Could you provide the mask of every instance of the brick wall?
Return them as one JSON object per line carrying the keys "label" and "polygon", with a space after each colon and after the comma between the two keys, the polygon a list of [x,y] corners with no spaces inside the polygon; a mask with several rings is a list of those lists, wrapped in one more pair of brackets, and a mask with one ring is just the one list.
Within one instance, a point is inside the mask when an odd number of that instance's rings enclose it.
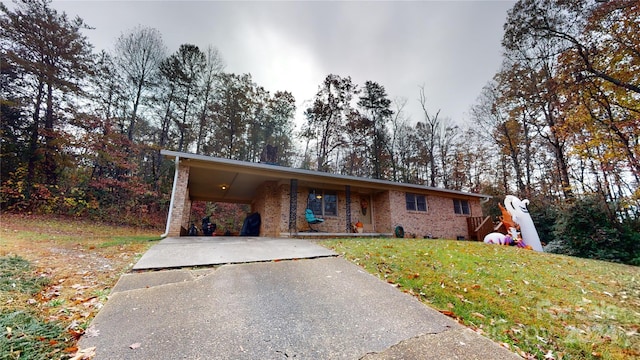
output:
{"label": "brick wall", "polygon": [[376,194],[373,197],[373,203],[372,210],[373,220],[375,227],[376,232],[384,233],[388,233],[393,232],[394,225],[394,220],[391,214],[391,202],[390,195],[388,191],[384,191]]}
{"label": "brick wall", "polygon": [[405,232],[405,237],[414,236],[422,238],[429,235],[439,238],[455,239],[459,236],[463,236],[468,239],[467,217],[472,216],[482,216],[482,211],[479,199],[468,199],[472,215],[465,215],[455,214],[453,204],[453,198],[430,195],[426,195],[427,207],[427,212],[417,211],[410,211],[406,209],[406,201],[405,192],[397,191],[389,191],[390,207],[390,216],[393,227],[401,225]]}
{"label": "brick wall", "polygon": [[189,216],[191,209],[191,202],[188,195],[188,189],[189,167],[180,163],[177,170],[178,174],[175,189],[173,196],[172,211],[167,236],[172,237],[181,235],[181,229],[183,228],[187,229],[189,225]]}
{"label": "brick wall", "polygon": [[[372,224],[364,230],[368,232],[388,233],[393,232],[395,227],[400,225],[404,228],[406,236],[414,235],[421,238],[430,234],[434,237],[454,239],[460,236],[468,237],[466,215],[454,214],[453,198],[430,195],[426,196],[428,210],[424,212],[406,210],[405,191],[383,191],[371,195]],[[261,214],[261,236],[278,236],[289,231],[289,196],[290,184],[272,181],[263,183],[257,190],[252,203],[252,210]],[[188,193],[189,166],[179,164],[173,203],[172,214],[169,225],[168,236],[179,236],[182,228],[188,228],[191,205]],[[313,226],[321,231],[332,232],[347,232],[347,222],[345,210],[346,202],[346,191],[336,191],[338,202],[338,216],[325,216],[325,222]],[[298,186],[296,227],[298,231],[307,231],[309,227],[305,218],[305,212],[307,205],[307,197],[311,189]],[[369,200],[369,195],[351,192],[351,223],[358,222],[358,218],[361,196]],[[468,199],[472,216],[482,216],[482,211],[479,199]]]}
{"label": "brick wall", "polygon": [[[326,232],[347,232],[346,203],[346,190],[342,191],[336,191],[338,201],[337,206],[337,216],[324,216],[324,223],[313,225],[314,228]],[[298,186],[296,227],[299,232],[308,231],[309,227],[306,221],[305,215],[305,211],[307,207],[307,198],[312,188]],[[281,207],[280,232],[288,232],[289,214],[289,185],[280,185]],[[365,231],[370,232],[385,232],[378,229],[378,224],[382,222],[383,226],[389,222],[389,220],[381,221],[387,214],[383,203],[382,211],[378,212],[379,205],[374,196],[374,202],[372,206],[373,216],[371,225],[366,225]],[[370,195],[351,192],[351,224],[355,224],[358,220],[358,216],[360,209],[360,204],[361,196],[368,200]],[[385,230],[387,233],[391,230]]]}
{"label": "brick wall", "polygon": [[260,235],[265,236],[274,237],[279,236],[280,230],[281,197],[279,196],[280,188],[277,182],[273,181],[263,183],[263,184],[258,187],[252,206],[252,211],[260,213],[261,219]]}

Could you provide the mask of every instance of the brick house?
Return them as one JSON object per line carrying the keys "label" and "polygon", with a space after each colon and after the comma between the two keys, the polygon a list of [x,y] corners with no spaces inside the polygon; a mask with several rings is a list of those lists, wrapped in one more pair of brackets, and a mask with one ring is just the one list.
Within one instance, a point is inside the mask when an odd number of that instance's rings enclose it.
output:
{"label": "brick house", "polygon": [[475,229],[479,219],[489,219],[482,217],[481,201],[489,197],[484,195],[388,181],[347,176],[259,163],[246,162],[172,151],[162,150],[161,155],[175,161],[175,174],[165,236],[181,236],[189,224],[192,201],[205,201],[250,204],[252,212],[258,212],[261,217],[260,236],[278,237],[304,235],[309,228],[304,215],[307,208],[311,208],[316,215],[325,219],[324,223],[313,226],[324,233],[338,234],[351,233],[355,222],[363,222],[365,234],[393,235],[396,226],[401,226],[409,236],[457,239],[478,239]]}

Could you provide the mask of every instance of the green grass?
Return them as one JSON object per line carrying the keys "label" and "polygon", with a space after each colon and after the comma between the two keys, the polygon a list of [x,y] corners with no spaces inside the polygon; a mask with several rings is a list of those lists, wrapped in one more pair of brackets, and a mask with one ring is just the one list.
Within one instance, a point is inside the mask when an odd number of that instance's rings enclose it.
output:
{"label": "green grass", "polygon": [[619,359],[640,358],[640,268],[617,264],[537,252],[510,247],[463,241],[419,239],[341,239],[322,242],[352,261],[447,315],[522,355],[543,359],[547,356],[556,359]]}
{"label": "green grass", "polygon": [[158,241],[162,239],[159,237],[150,238],[149,236],[139,235],[141,236],[115,236],[110,240],[102,243],[97,246],[102,248],[107,247],[115,246],[128,245],[134,243],[141,243],[153,241]]}
{"label": "green grass", "polygon": [[0,354],[2,359],[43,359],[68,358],[67,354],[63,354],[64,349],[72,345],[73,338],[70,334],[66,332],[63,326],[57,322],[46,322],[29,312],[23,311],[2,311],[0,314]]}
{"label": "green grass", "polygon": [[[26,260],[17,256],[0,257],[0,300],[3,304],[3,310],[0,313],[0,359],[46,359],[59,358],[62,354],[56,355],[72,344],[73,339],[64,329],[63,325],[55,321],[47,322],[31,311],[13,309],[9,306],[4,307],[7,304],[12,304],[14,300],[12,294],[19,293],[33,295],[40,292],[51,280],[41,276],[34,276],[31,264]],[[56,299],[51,302],[64,301]],[[54,307],[57,304],[49,304]]]}
{"label": "green grass", "polygon": [[5,257],[0,257],[0,291],[4,292],[15,291],[27,294],[32,295],[40,291],[44,286],[48,285],[50,280],[48,278],[40,276],[34,276],[31,265],[27,260],[17,256],[7,256]]}

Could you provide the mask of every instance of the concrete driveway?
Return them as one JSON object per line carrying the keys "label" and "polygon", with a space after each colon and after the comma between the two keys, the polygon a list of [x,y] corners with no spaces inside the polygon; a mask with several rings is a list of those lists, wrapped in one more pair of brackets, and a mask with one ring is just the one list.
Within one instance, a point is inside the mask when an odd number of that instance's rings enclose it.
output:
{"label": "concrete driveway", "polygon": [[[417,300],[322,247],[303,240],[290,240],[295,245],[270,261],[260,257],[259,263],[252,260],[259,251],[251,251],[247,262],[234,261],[207,268],[188,268],[131,273],[123,275],[80,343],[81,348],[96,347],[96,359],[421,359],[520,359],[516,355],[421,303]],[[233,259],[240,250],[253,243],[258,250],[270,243],[283,245],[274,239],[231,239],[216,251],[228,253],[220,259]],[[171,251],[173,247],[160,243],[148,252]],[[211,242],[201,242],[190,250],[200,247],[215,246]],[[175,267],[176,262],[170,261],[168,267]],[[201,262],[202,254],[198,252],[196,258]],[[145,255],[139,261],[145,264]]]}

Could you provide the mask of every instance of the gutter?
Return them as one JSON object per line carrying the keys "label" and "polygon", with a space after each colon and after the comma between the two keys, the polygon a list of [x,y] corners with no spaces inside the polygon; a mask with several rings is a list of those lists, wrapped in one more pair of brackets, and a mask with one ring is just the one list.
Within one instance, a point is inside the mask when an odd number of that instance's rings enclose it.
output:
{"label": "gutter", "polygon": [[172,213],[174,201],[175,194],[177,185],[180,157],[176,155],[175,160],[175,164],[174,177],[170,202],[166,225],[164,233],[159,236],[162,238],[168,237],[167,236],[169,232],[170,221],[172,217]]}

